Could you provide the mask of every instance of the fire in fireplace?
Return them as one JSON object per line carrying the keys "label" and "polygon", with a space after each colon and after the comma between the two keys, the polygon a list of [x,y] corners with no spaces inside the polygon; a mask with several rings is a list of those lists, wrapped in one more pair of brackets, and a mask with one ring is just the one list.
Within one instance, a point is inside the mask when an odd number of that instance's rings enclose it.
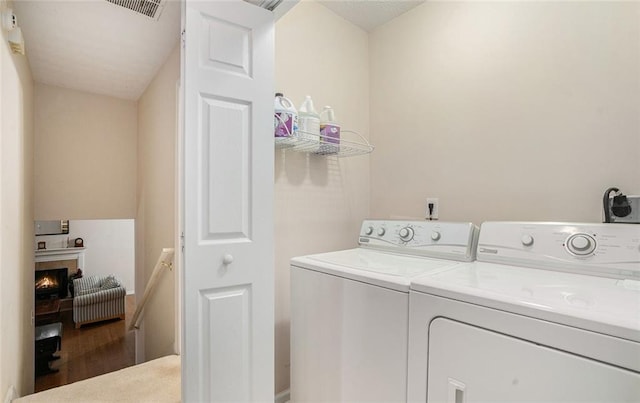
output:
{"label": "fire in fireplace", "polygon": [[47,275],[38,281],[35,283],[36,289],[41,289],[58,288],[59,285],[57,277]]}
{"label": "fire in fireplace", "polygon": [[68,291],[68,268],[58,268],[56,269],[51,269],[36,271],[35,274],[35,290],[36,298],[43,299],[55,297],[62,298],[66,298]]}

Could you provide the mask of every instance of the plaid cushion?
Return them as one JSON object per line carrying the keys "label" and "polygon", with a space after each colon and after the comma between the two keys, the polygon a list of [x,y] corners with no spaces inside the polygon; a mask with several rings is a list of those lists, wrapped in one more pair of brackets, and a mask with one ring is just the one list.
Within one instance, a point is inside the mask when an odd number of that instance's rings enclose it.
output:
{"label": "plaid cushion", "polygon": [[113,288],[120,287],[120,282],[112,275],[110,275],[105,277],[101,285],[100,286],[100,290],[110,289]]}

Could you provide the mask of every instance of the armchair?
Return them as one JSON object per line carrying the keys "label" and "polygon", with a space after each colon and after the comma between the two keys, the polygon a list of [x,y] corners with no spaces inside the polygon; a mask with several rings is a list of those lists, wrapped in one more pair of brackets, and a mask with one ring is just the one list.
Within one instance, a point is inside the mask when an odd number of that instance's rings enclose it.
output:
{"label": "armchair", "polygon": [[73,300],[73,318],[76,329],[84,324],[116,318],[125,319],[125,301],[126,289],[113,275],[107,276],[95,276],[85,277],[73,280],[75,292],[75,296]]}

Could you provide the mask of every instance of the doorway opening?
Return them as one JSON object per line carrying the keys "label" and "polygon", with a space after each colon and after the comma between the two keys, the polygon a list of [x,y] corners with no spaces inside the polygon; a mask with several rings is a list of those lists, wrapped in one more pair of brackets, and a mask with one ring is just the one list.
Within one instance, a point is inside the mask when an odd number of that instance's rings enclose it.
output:
{"label": "doorway opening", "polygon": [[[167,321],[176,311],[175,272],[165,272],[148,304],[140,330],[128,331],[129,322],[162,248],[174,248],[175,229],[177,114],[176,84],[180,76],[180,47],[181,3],[176,1],[154,1],[157,9],[151,17],[126,8],[115,1],[51,2],[45,1],[14,2],[13,6],[25,39],[26,56],[34,81],[34,199],[35,220],[69,219],[71,232],[83,223],[127,223],[126,236],[118,229],[91,236],[85,230],[55,238],[38,236],[34,241],[36,264],[52,261],[48,267],[35,267],[33,281],[24,285],[41,298],[39,306],[34,299],[35,320],[62,324],[61,341],[47,366],[57,372],[36,377],[36,391],[66,384],[176,352],[176,322]],[[112,275],[127,292],[122,298],[125,320],[77,319],[78,290],[71,287],[81,274],[84,279]],[[66,261],[38,258],[45,251],[84,248],[82,264],[77,259],[74,268]],[[57,294],[53,294],[50,277],[35,292],[36,272],[66,268],[67,284],[58,278]],[[41,251],[38,242],[45,243]],[[126,247],[120,243],[127,238]]]}
{"label": "doorway opening", "polygon": [[[36,366],[34,387],[36,392],[45,390],[123,368],[135,364],[135,334],[126,330],[136,306],[135,285],[135,244],[133,219],[113,220],[56,220],[67,223],[64,233],[43,235],[36,232],[35,243],[38,247],[35,252],[34,284],[35,288],[35,356]],[[36,230],[44,223],[36,221]]]}

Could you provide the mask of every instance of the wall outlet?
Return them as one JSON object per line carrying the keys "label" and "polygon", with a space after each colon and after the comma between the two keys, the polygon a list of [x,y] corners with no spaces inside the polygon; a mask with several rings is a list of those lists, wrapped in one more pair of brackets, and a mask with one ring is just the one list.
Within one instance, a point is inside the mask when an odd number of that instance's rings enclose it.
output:
{"label": "wall outlet", "polygon": [[[425,218],[428,220],[437,220],[439,217],[439,199],[437,198],[427,198],[426,201],[426,209]],[[429,207],[432,205],[432,208]]]}

